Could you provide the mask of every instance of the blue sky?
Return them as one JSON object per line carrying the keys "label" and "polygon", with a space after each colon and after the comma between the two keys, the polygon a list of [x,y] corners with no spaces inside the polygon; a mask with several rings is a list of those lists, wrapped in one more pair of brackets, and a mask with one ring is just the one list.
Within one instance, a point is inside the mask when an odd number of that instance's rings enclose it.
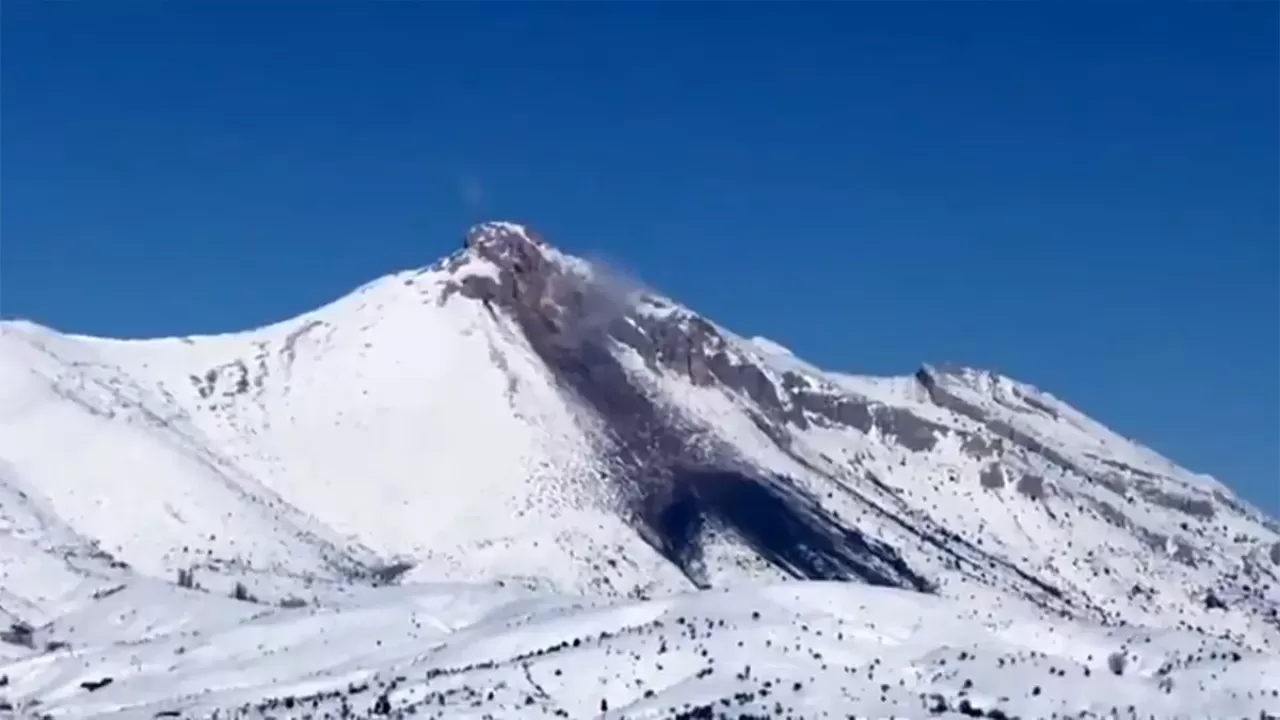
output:
{"label": "blue sky", "polygon": [[1048,389],[1103,421],[1198,470],[1214,473],[1272,511],[1280,510],[1280,215],[1276,3],[1175,4],[923,3],[501,3],[328,3],[303,11],[298,4],[6,3],[1,48],[3,234],[0,312],[79,332],[133,337],[232,330],[278,320],[327,301],[382,273],[426,264],[455,248],[467,223],[488,217],[527,221],[567,250],[604,257],[741,333],[770,336],[826,367],[902,374],[929,360],[991,367]]}

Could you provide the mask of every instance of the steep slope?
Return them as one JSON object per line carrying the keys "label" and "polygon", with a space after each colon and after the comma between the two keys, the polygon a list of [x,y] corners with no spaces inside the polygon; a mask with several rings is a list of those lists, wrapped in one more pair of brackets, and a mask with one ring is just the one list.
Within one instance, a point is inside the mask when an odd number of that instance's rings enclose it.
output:
{"label": "steep slope", "polygon": [[134,565],[143,572],[158,574],[196,562],[225,563],[284,573],[299,569],[355,573],[372,554],[355,544],[340,539],[265,490],[221,454],[217,444],[202,434],[163,388],[148,387],[99,357],[91,345],[70,340],[33,326],[10,323],[0,335],[0,457],[3,461],[0,489],[22,502],[7,503],[13,536],[30,535],[33,525],[44,529],[43,542],[67,545],[57,537],[76,535],[108,559],[108,565]]}
{"label": "steep slope", "polygon": [[492,222],[471,229],[461,250],[431,267],[384,277],[325,307],[267,328],[223,336],[127,341],[69,336],[21,322],[0,327],[0,452],[14,481],[37,490],[61,521],[117,559],[161,578],[195,565],[200,577],[247,579],[264,598],[307,592],[306,584],[365,579],[505,581],[565,591],[641,596],[769,578],[839,579],[933,593],[973,603],[992,615],[1033,610],[1110,625],[1135,624],[1223,634],[1260,649],[1278,641],[1280,538],[1275,525],[1210,478],[1193,474],[1104,428],[1044,392],[984,371],[927,367],[901,378],[869,378],[823,372],[766,340],[741,338],[668,299],[613,279],[599,269],[555,250],[522,226]]}

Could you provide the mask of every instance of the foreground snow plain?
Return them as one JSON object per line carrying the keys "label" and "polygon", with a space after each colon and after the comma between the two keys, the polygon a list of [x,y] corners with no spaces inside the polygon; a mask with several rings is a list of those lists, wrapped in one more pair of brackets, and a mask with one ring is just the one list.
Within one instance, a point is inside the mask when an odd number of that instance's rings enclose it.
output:
{"label": "foreground snow plain", "polygon": [[804,582],[696,592],[650,600],[587,599],[480,585],[411,585],[335,593],[308,606],[274,607],[138,579],[70,602],[55,621],[39,631],[29,652],[10,644],[0,674],[7,711],[22,718],[267,718],[783,718],[1067,717],[1264,718],[1280,709],[1280,659],[1192,632],[1102,628],[1029,614],[988,621],[963,603],[905,591],[844,583]]}

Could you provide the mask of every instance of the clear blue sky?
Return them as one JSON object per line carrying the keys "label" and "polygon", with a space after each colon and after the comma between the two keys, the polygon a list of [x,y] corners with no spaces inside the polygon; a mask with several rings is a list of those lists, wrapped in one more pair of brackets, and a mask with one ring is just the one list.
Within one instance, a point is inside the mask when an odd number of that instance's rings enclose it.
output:
{"label": "clear blue sky", "polygon": [[1280,510],[1280,158],[1276,3],[1119,4],[1015,3],[443,3],[253,4],[6,2],[2,28],[3,241],[0,311],[72,331],[128,337],[232,330],[280,319],[325,302],[384,272],[425,265],[455,248],[466,224],[485,217],[524,220],[570,251],[603,256],[739,332],[770,336],[822,365],[852,371],[906,373],[925,361],[953,361],[997,369],[1045,388],[1193,468],[1219,476],[1271,511]]}

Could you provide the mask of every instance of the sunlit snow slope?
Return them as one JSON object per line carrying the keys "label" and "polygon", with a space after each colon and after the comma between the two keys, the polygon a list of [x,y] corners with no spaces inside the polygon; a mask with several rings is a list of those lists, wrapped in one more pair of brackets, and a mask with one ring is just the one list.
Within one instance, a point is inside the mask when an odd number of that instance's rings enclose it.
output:
{"label": "sunlit snow slope", "polygon": [[[1272,653],[1280,644],[1280,535],[1276,524],[1213,479],[1187,471],[1033,387],[982,370],[925,366],[912,375],[877,379],[822,371],[766,339],[740,337],[674,302],[552,248],[521,225],[488,222],[469,231],[459,252],[431,266],[378,279],[325,307],[266,328],[218,336],[123,341],[70,335],[25,322],[0,323],[0,621],[47,628],[106,589],[152,580],[226,594],[235,586],[262,603],[354,602],[369,588],[399,583],[371,602],[382,608],[420,582],[496,583],[544,591],[637,600],[700,588],[735,588],[788,580],[841,580],[938,596],[995,623],[1022,616],[1084,624],[1100,633],[1174,632],[1212,638],[1244,652]],[[176,590],[162,601],[184,603],[192,593]]]}
{"label": "sunlit snow slope", "polygon": [[[224,718],[597,718],[618,719],[922,717],[1050,718],[1055,717],[1265,718],[1280,705],[1280,659],[1187,631],[1102,628],[1013,612],[993,620],[965,604],[908,592],[848,584],[805,582],[751,589],[717,590],[650,601],[577,600],[504,590],[421,585],[390,588],[327,606],[252,613],[253,605],[224,598],[138,584],[71,611],[43,632],[77,649],[0,666],[0,677],[15,712],[81,718],[219,717]],[[127,645],[112,642],[128,634],[139,639]]]}

